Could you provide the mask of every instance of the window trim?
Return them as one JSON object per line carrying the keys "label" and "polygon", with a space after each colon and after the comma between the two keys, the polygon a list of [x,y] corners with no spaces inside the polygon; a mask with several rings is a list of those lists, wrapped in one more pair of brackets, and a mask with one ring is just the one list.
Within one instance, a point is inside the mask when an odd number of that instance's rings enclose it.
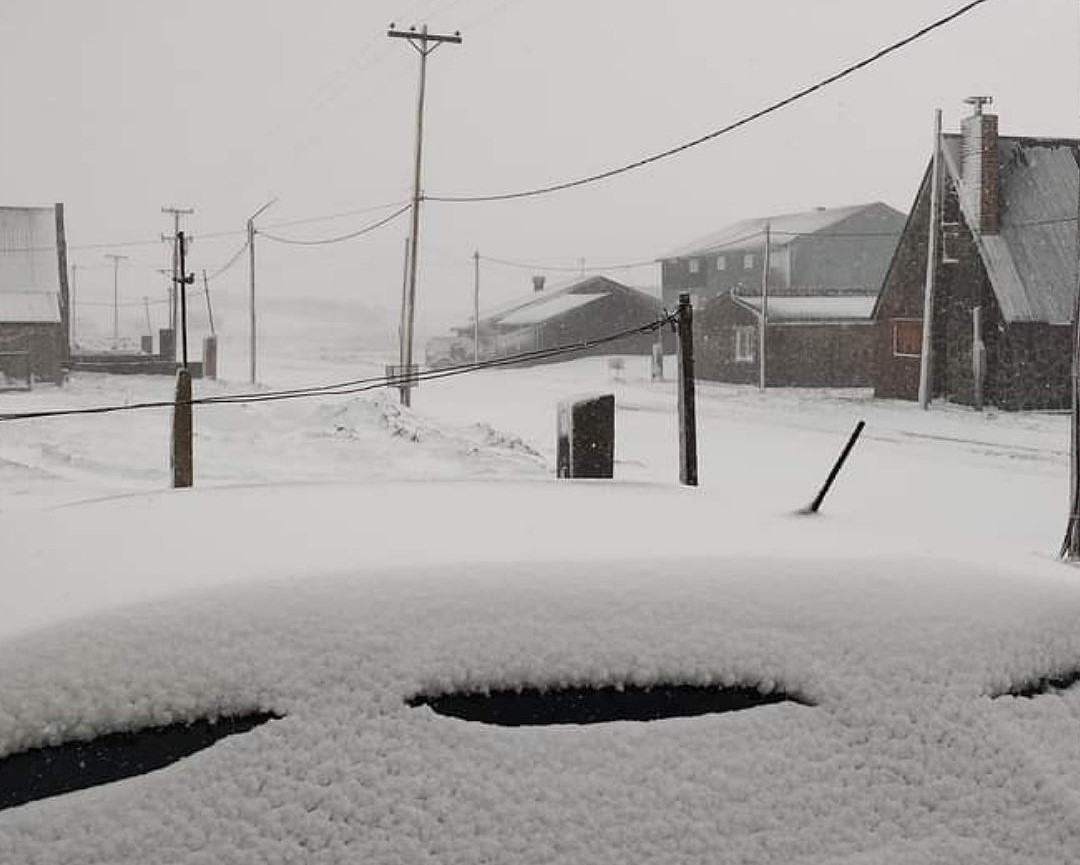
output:
{"label": "window trim", "polygon": [[700,271],[700,259],[696,258],[689,258],[688,261],[688,272],[691,274],[698,274]]}
{"label": "window trim", "polygon": [[[894,357],[915,358],[922,358],[921,348],[923,319],[914,317],[896,317],[889,320],[892,322],[892,353]],[[912,354],[899,351],[898,325],[902,323],[917,323],[919,326],[919,349],[918,353]]]}
{"label": "window trim", "polygon": [[733,349],[734,363],[752,363],[756,361],[757,341],[757,327],[753,325],[733,325],[734,342]]}
{"label": "window trim", "polygon": [[718,255],[715,260],[716,270],[719,271],[726,271],[727,267],[726,258],[724,255]]}

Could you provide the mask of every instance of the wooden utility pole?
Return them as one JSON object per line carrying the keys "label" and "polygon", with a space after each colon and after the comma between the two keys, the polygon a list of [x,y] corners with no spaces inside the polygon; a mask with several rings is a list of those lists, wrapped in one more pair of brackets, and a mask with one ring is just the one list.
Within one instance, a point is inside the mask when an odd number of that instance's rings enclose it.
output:
{"label": "wooden utility pole", "polygon": [[162,239],[172,241],[171,284],[174,288],[171,298],[170,319],[170,328],[175,335],[177,328],[177,314],[178,310],[177,295],[175,291],[176,281],[178,276],[179,260],[176,239],[180,231],[180,217],[194,214],[194,208],[182,208],[171,206],[162,206],[161,213],[173,216],[173,231],[171,236],[163,235]]}
{"label": "wooden utility pole", "polygon": [[679,301],[676,319],[677,339],[679,451],[680,483],[689,486],[698,486],[695,389],[694,374],[692,306],[689,293],[684,292],[679,294]]}
{"label": "wooden utility pole", "polygon": [[111,260],[113,264],[114,276],[113,319],[113,348],[116,349],[119,344],[118,281],[119,262],[123,260],[127,260],[128,256],[107,253],[104,257]]}
{"label": "wooden utility pole", "polygon": [[475,364],[479,363],[479,304],[480,282],[480,254],[477,249],[474,253],[474,290],[473,301],[474,323],[474,348],[473,359]]}
{"label": "wooden utility pole", "polygon": [[942,113],[938,108],[935,113],[933,146],[931,168],[931,192],[927,260],[924,295],[918,400],[920,407],[924,410],[928,409],[931,398],[932,344],[932,329],[939,237],[940,230],[941,170],[940,166]]}
{"label": "wooden utility pole", "polygon": [[69,339],[72,349],[74,349],[76,342],[77,297],[76,296],[76,288],[77,272],[81,266],[73,263],[71,266],[71,277],[69,303]]}
{"label": "wooden utility pole", "polygon": [[1071,378],[1070,470],[1070,501],[1067,528],[1060,552],[1062,558],[1071,562],[1080,561],[1080,190],[1078,190],[1077,202],[1076,273],[1076,295],[1074,301],[1072,322],[1073,348]]}
{"label": "wooden utility pole", "polygon": [[404,39],[420,54],[420,70],[417,108],[413,190],[411,214],[410,253],[408,288],[403,316],[404,326],[401,345],[401,360],[402,372],[406,377],[401,388],[402,405],[409,406],[411,402],[410,392],[412,384],[411,378],[413,353],[413,337],[420,223],[420,207],[423,196],[421,183],[422,169],[424,105],[425,100],[427,61],[428,56],[444,43],[459,44],[463,41],[459,32],[449,35],[431,34],[425,24],[419,32],[414,27],[406,31],[398,31],[392,23],[387,36]]}
{"label": "wooden utility pole", "polygon": [[186,366],[177,370],[170,454],[170,465],[172,472],[172,488],[185,488],[193,486],[193,440],[192,387],[190,373]]}
{"label": "wooden utility pole", "polygon": [[257,354],[256,303],[256,247],[255,238],[257,233],[254,224],[254,220],[277,201],[275,197],[262,206],[247,219],[247,242],[249,254],[249,343],[250,383],[255,385],[257,376],[256,359]]}
{"label": "wooden utility pole", "polygon": [[766,362],[768,311],[768,279],[771,262],[771,224],[766,222],[764,233],[764,243],[763,266],[761,286],[761,311],[759,321],[759,388],[763,391],[766,387]]}
{"label": "wooden utility pole", "polygon": [[208,320],[211,337],[216,335],[213,317],[211,300],[210,298],[208,278],[206,269],[202,269],[204,292],[208,314]]}
{"label": "wooden utility pole", "polygon": [[179,274],[176,281],[180,302],[180,316],[182,355],[182,366],[184,370],[188,370],[187,310],[187,286],[194,283],[194,275],[188,275],[186,271],[186,253],[187,241],[182,230],[177,236],[177,243],[179,267]]}

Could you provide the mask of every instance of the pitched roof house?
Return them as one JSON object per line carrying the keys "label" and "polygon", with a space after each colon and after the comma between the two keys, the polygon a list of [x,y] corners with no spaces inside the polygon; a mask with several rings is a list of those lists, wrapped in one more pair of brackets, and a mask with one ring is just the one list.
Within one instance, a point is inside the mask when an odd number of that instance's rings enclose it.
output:
{"label": "pitched roof house", "polygon": [[[928,378],[930,396],[966,404],[986,403],[1010,410],[1060,408],[1069,406],[1073,308],[1077,292],[1077,215],[1080,174],[1080,141],[1071,139],[998,136],[998,117],[984,112],[977,100],[975,112],[962,122],[962,133],[942,136],[942,191]],[[928,166],[875,308],[875,395],[883,397],[917,400],[920,374],[924,299],[931,218],[931,170]]]}
{"label": "pitched roof house", "polygon": [[0,207],[0,375],[13,377],[26,374],[21,371],[28,362],[33,378],[58,381],[69,355],[68,326],[68,289],[63,204],[48,207]]}
{"label": "pitched roof house", "polygon": [[[602,276],[592,276],[571,282],[555,289],[548,290],[542,277],[534,277],[534,290],[482,314],[479,321],[480,355],[482,359],[501,358],[596,340],[657,321],[664,315],[659,298]],[[437,337],[428,343],[428,365],[437,365],[472,359],[473,328],[471,324],[453,329],[457,340],[452,343]],[[575,357],[590,354],[649,354],[660,337],[656,332],[633,335],[575,353]],[[541,359],[564,360],[564,355]]]}
{"label": "pitched roof house", "polygon": [[756,293],[760,287],[767,225],[769,230],[770,268],[769,287],[801,294],[826,294],[841,290],[877,291],[905,222],[905,216],[882,202],[835,208],[817,208],[811,211],[742,220],[661,256],[663,300],[671,308],[682,291],[700,300],[732,293]]}

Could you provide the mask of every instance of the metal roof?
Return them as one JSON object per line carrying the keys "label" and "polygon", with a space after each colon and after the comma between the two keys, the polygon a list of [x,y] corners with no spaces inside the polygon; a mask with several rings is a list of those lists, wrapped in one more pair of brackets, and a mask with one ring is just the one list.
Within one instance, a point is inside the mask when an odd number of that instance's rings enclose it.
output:
{"label": "metal roof", "polygon": [[[849,295],[847,296],[794,296],[769,297],[767,307],[769,322],[791,321],[809,322],[870,321],[876,298],[872,295]],[[761,296],[755,297],[734,297],[737,302],[752,309],[755,313],[760,313],[762,302]]]}
{"label": "metal roof", "polygon": [[531,304],[516,310],[501,318],[498,323],[504,326],[521,326],[535,324],[545,321],[581,307],[601,298],[609,296],[605,293],[575,294],[563,293],[546,298],[537,303]]}
{"label": "metal roof", "polygon": [[771,229],[770,247],[779,248],[791,243],[799,236],[819,233],[864,210],[881,205],[877,202],[836,208],[822,208],[804,212],[747,219],[732,224],[661,256],[660,260],[683,258],[727,251],[733,252],[761,249],[764,244],[764,231],[767,223]]}
{"label": "metal roof", "polygon": [[59,292],[59,268],[57,252],[56,215],[55,207],[0,207],[0,293],[28,291]]}
{"label": "metal roof", "polygon": [[54,292],[26,291],[0,291],[0,323],[61,323],[58,294]]}
{"label": "metal roof", "polygon": [[[1034,139],[1034,138],[999,137],[1000,189],[1000,233],[996,235],[972,232],[1004,319],[1011,322],[1071,323],[1077,288],[1077,207],[1080,176],[1078,165],[1080,142],[1069,139]],[[946,135],[943,148],[946,170],[962,192],[959,198],[968,226],[977,225],[960,175],[962,136]]]}

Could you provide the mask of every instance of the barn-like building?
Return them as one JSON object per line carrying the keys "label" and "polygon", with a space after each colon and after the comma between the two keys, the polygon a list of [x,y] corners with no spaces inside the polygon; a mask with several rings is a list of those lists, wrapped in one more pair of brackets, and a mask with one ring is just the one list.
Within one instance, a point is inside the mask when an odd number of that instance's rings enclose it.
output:
{"label": "barn-like building", "polygon": [[33,379],[60,382],[69,356],[69,303],[63,204],[48,207],[0,207],[0,376],[6,381],[22,381],[28,369]]}

